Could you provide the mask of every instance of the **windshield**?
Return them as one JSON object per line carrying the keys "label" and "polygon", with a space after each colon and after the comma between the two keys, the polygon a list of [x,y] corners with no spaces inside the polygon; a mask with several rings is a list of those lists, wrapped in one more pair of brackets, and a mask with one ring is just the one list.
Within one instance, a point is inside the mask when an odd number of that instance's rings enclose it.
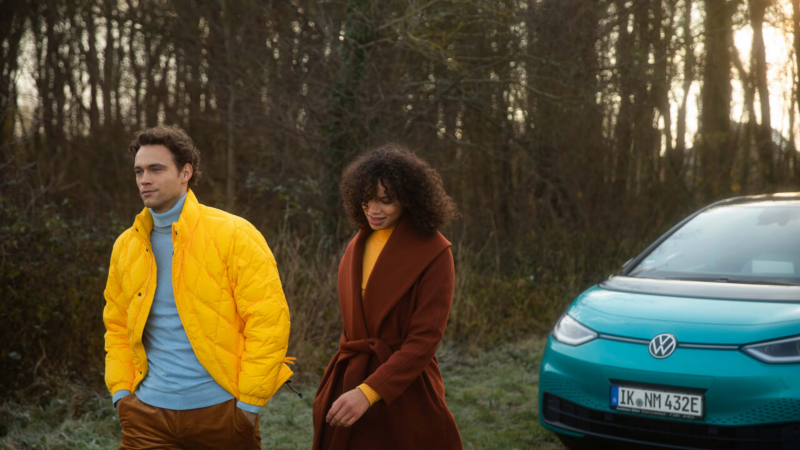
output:
{"label": "windshield", "polygon": [[742,283],[800,285],[800,201],[774,201],[715,207],[705,211],[688,222],[662,243],[629,273],[631,277]]}

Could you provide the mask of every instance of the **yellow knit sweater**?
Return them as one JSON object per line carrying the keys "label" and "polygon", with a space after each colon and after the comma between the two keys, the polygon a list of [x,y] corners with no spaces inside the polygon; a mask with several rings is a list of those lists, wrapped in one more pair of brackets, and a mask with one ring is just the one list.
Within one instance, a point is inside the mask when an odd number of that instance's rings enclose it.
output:
{"label": "yellow knit sweater", "polygon": [[[362,298],[372,271],[377,260],[386,243],[393,232],[393,229],[378,230],[373,232],[366,240],[363,259],[362,286]],[[368,385],[363,383],[357,387],[363,392],[369,401],[371,406],[376,402],[381,400],[381,396],[373,389]]]}

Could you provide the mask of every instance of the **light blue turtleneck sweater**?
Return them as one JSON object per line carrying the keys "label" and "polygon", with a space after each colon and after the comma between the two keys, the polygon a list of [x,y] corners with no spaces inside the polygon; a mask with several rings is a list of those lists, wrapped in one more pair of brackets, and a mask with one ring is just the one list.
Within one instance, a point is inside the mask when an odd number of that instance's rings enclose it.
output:
{"label": "light blue turtleneck sweater", "polygon": [[[144,329],[143,340],[148,362],[149,370],[136,392],[137,398],[147,404],[165,409],[182,410],[201,408],[218,404],[234,398],[213,379],[196,357],[182,323],[176,306],[172,282],[172,258],[173,254],[172,225],[179,220],[186,198],[186,194],[169,211],[159,214],[150,209],[154,224],[150,237],[157,270],[156,289],[152,306]],[[238,401],[237,407],[255,413],[260,412],[260,407]],[[113,396],[114,403],[131,392],[122,389]]]}

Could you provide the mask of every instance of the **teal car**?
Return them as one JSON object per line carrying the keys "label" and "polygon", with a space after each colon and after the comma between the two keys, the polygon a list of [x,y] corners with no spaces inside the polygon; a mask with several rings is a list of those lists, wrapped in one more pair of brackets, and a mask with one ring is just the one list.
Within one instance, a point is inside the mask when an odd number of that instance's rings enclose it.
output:
{"label": "teal car", "polygon": [[739,197],[712,204],[683,220],[612,276],[578,296],[552,330],[540,367],[539,395],[540,421],[571,449],[630,448],[800,450],[800,194],[775,194],[764,196]]}

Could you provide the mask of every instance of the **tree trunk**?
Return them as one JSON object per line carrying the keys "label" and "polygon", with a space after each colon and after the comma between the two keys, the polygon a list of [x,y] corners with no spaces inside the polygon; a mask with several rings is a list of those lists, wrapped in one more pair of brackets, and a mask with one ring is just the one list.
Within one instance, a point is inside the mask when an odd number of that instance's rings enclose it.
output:
{"label": "tree trunk", "polygon": [[738,141],[742,151],[740,177],[738,182],[740,187],[740,192],[745,193],[749,193],[749,186],[751,154],[754,141],[758,132],[754,103],[755,97],[755,87],[753,81],[752,73],[746,72],[741,61],[737,50],[733,49],[733,63],[738,73],[743,87],[745,111],[747,115],[747,123],[738,125],[737,133],[742,127],[744,130],[744,138]]}
{"label": "tree trunk", "polygon": [[[608,169],[600,163],[604,153],[608,152],[602,134],[602,114],[595,100],[600,90],[598,81],[599,61],[597,49],[601,12],[606,6],[599,3],[579,0],[545,0],[529,2],[532,13],[531,28],[534,37],[529,48],[536,61],[532,74],[531,109],[529,114],[534,125],[531,140],[533,159],[539,178],[535,189],[537,200],[543,204],[542,213],[573,221],[577,224],[585,224],[595,211],[587,211],[588,216],[581,216],[577,207],[578,197],[585,196],[598,199],[606,195],[597,183]],[[624,187],[627,161],[624,155],[629,149],[621,143],[617,160],[623,167],[618,167],[618,185]],[[616,199],[621,204],[625,204],[621,197]],[[553,220],[552,216],[539,219]]]}
{"label": "tree trunk", "polygon": [[691,26],[692,16],[692,0],[685,0],[685,6],[682,23],[685,50],[683,70],[683,89],[681,102],[678,109],[676,131],[676,142],[675,151],[671,158],[671,164],[673,168],[683,168],[683,162],[686,157],[686,133],[687,103],[691,87],[694,81],[694,43]]}
{"label": "tree trunk", "polygon": [[634,86],[634,123],[633,127],[634,137],[634,154],[638,163],[634,171],[629,174],[635,181],[634,196],[647,191],[656,180],[654,176],[655,161],[659,151],[658,132],[654,126],[655,110],[658,105],[656,95],[658,87],[658,80],[654,78],[649,62],[651,46],[656,45],[654,34],[660,35],[661,23],[652,19],[657,16],[652,12],[651,7],[661,7],[650,2],[642,2],[637,4],[634,14],[635,54],[635,67],[632,82]]}
{"label": "tree trunk", "polygon": [[[680,176],[682,160],[677,157],[673,142],[671,107],[669,95],[672,82],[672,72],[670,66],[673,61],[674,52],[670,50],[670,44],[675,32],[674,22],[677,2],[673,0],[667,1],[665,6],[661,5],[662,1],[654,0],[654,8],[657,14],[653,22],[654,26],[651,33],[652,39],[655,43],[655,69],[653,90],[656,103],[660,113],[664,120],[664,129],[663,133],[665,142],[665,169],[663,173],[668,180],[675,180]],[[666,11],[666,24],[663,28],[663,38],[661,35],[658,24],[663,23]]]}
{"label": "tree trunk", "polygon": [[21,12],[10,9],[6,14],[0,15],[0,43],[6,43],[0,47],[0,150],[4,149],[7,144],[14,138],[13,134],[17,103],[16,77],[18,68],[18,59],[21,39],[25,28],[25,18]]}
{"label": "tree trunk", "polygon": [[227,172],[226,185],[226,203],[228,211],[233,211],[235,201],[236,187],[236,175],[235,128],[235,123],[236,89],[234,77],[232,72],[233,58],[233,46],[230,23],[232,19],[228,5],[227,0],[221,0],[224,45],[226,54],[226,76],[228,95],[226,132],[227,130],[226,143]]}
{"label": "tree trunk", "polygon": [[134,78],[133,101],[133,119],[132,124],[134,129],[138,130],[142,128],[142,111],[143,101],[141,97],[141,92],[143,79],[141,66],[137,63],[136,47],[135,44],[138,34],[136,24],[140,22],[142,16],[139,9],[133,5],[133,0],[126,0],[127,2],[130,25],[129,29],[128,52],[128,58]]}
{"label": "tree trunk", "polygon": [[113,124],[113,113],[111,99],[111,93],[115,84],[114,79],[114,69],[118,64],[114,57],[114,40],[112,31],[114,19],[113,14],[113,2],[110,0],[104,0],[104,15],[106,28],[103,69],[102,90],[103,105],[104,127],[107,132],[111,132],[114,129]]}
{"label": "tree trunk", "polygon": [[345,31],[344,39],[339,45],[340,70],[339,79],[331,90],[331,102],[330,121],[324,125],[322,130],[325,140],[322,150],[323,170],[322,189],[326,212],[325,233],[334,234],[338,228],[338,219],[341,215],[340,210],[339,187],[342,171],[346,163],[359,149],[359,107],[358,92],[366,67],[367,50],[365,45],[373,40],[373,24],[369,23],[372,2],[368,0],[348,0],[344,27]]}
{"label": "tree trunk", "polygon": [[770,101],[767,74],[765,45],[763,35],[763,25],[765,12],[767,5],[767,0],[749,0],[751,24],[753,31],[752,54],[753,54],[755,78],[759,96],[760,104],[761,122],[758,128],[757,139],[757,144],[764,189],[771,192],[777,187],[777,181],[774,158],[774,146],[772,140],[772,130],[770,112]]}
{"label": "tree trunk", "polygon": [[703,74],[703,84],[701,93],[700,136],[701,140],[700,163],[702,189],[706,200],[724,197],[730,190],[730,177],[729,168],[732,158],[730,133],[731,125],[730,115],[732,94],[731,77],[731,49],[733,45],[732,32],[732,4],[724,0],[704,0],[706,6],[705,29],[705,62]]}
{"label": "tree trunk", "polygon": [[618,64],[617,86],[620,98],[620,103],[614,135],[615,152],[614,179],[612,192],[614,196],[621,199],[626,198],[629,187],[629,179],[630,163],[632,159],[633,133],[633,99],[634,49],[634,38],[633,31],[628,31],[628,25],[631,12],[627,6],[625,0],[617,0],[617,5],[619,29],[619,36],[617,40],[616,53]]}
{"label": "tree trunk", "polygon": [[90,134],[94,134],[99,132],[99,121],[98,92],[100,80],[100,76],[99,63],[97,55],[96,41],[97,37],[97,29],[93,12],[90,5],[83,10],[87,33],[86,40],[88,44],[85,57],[87,68],[90,93],[90,104],[89,108],[90,114]]}
{"label": "tree trunk", "polygon": [[795,74],[795,93],[796,104],[800,105],[800,0],[792,0],[793,12],[793,29],[794,43],[795,67],[797,72]]}

